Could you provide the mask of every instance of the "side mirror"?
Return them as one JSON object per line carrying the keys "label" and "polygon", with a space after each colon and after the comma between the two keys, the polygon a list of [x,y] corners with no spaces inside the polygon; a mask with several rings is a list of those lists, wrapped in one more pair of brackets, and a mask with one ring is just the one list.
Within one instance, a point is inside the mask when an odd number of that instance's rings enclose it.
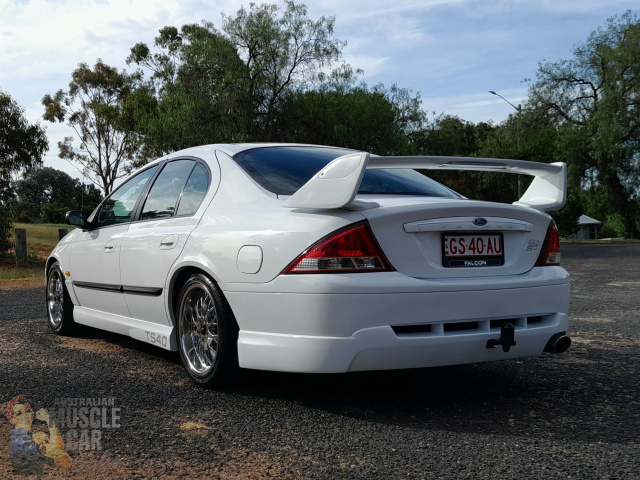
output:
{"label": "side mirror", "polygon": [[65,216],[65,220],[67,224],[83,228],[87,228],[86,214],[82,211],[68,211]]}

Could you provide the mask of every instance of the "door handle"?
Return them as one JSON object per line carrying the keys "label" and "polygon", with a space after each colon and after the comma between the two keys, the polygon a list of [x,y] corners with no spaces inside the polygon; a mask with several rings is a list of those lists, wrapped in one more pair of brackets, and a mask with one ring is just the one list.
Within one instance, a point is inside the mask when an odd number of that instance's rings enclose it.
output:
{"label": "door handle", "polygon": [[114,251],[116,246],[116,241],[114,240],[107,242],[104,247],[104,251],[107,253],[110,253]]}
{"label": "door handle", "polygon": [[160,249],[172,249],[177,244],[179,237],[178,235],[168,235],[163,238],[160,243]]}

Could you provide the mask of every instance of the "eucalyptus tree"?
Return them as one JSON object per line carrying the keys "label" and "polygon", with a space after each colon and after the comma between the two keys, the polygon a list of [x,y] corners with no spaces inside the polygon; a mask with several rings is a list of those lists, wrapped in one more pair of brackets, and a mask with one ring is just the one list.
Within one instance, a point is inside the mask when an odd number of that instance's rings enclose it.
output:
{"label": "eucalyptus tree", "polygon": [[155,52],[146,43],[138,43],[131,50],[127,63],[140,67],[136,73],[139,83],[138,89],[128,100],[126,109],[133,129],[144,135],[145,147],[151,154],[162,154],[188,147],[207,143],[245,141],[250,115],[245,106],[245,68],[236,51],[235,46],[210,23],[204,21],[202,25],[191,24],[182,26],[179,31],[176,27],[163,27],[154,41]]}
{"label": "eucalyptus tree", "polygon": [[271,140],[274,134],[276,119],[285,96],[293,92],[300,92],[318,89],[324,82],[349,81],[357,72],[342,61],[342,50],[347,45],[345,41],[334,38],[335,18],[322,16],[316,19],[309,18],[307,8],[304,4],[297,4],[291,0],[285,0],[283,10],[275,4],[251,4],[248,10],[241,6],[234,17],[223,14],[222,30],[235,46],[246,67],[246,97],[253,119],[251,134],[255,139]]}
{"label": "eucalyptus tree", "polygon": [[51,122],[65,123],[75,131],[75,137],[65,137],[63,141],[58,143],[60,157],[76,164],[79,170],[89,172],[89,178],[104,191],[106,196],[110,193],[116,180],[128,173],[132,162],[138,158],[140,151],[139,136],[127,126],[127,119],[124,113],[124,106],[128,96],[134,91],[134,80],[129,74],[105,64],[99,58],[93,68],[82,62],[72,73],[68,91],[59,90],[53,95],[46,94],[41,101],[45,108],[44,119]]}
{"label": "eucalyptus tree", "polygon": [[42,163],[43,157],[48,148],[48,141],[44,129],[37,123],[31,124],[24,115],[24,109],[7,93],[0,90],[0,254],[7,252],[11,247],[10,241],[12,225],[10,218],[11,214],[8,204],[13,196],[11,177],[16,174],[26,171]]}
{"label": "eucalyptus tree", "polygon": [[10,182],[11,176],[29,169],[42,163],[43,157],[48,149],[48,141],[44,129],[37,123],[31,124],[25,116],[23,108],[7,93],[0,90],[0,203],[4,203],[12,196]]}
{"label": "eucalyptus tree", "polygon": [[638,202],[640,182],[640,16],[636,13],[628,11],[622,15],[609,19],[605,25],[592,33],[586,42],[574,48],[572,59],[555,62],[547,62],[540,65],[536,81],[531,87],[529,101],[530,107],[543,111],[552,118],[555,126],[561,133],[556,144],[556,159],[566,161],[585,178],[590,177],[607,191],[615,208],[622,217],[627,236],[640,239]]}

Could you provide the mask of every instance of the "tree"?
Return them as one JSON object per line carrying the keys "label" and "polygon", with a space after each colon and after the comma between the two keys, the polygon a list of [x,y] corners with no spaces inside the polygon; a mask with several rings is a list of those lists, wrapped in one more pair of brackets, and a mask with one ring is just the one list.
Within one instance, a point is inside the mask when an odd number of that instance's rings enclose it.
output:
{"label": "tree", "polygon": [[341,62],[341,54],[346,42],[333,38],[334,17],[307,18],[307,6],[289,0],[285,0],[285,7],[280,17],[278,5],[272,4],[250,4],[249,11],[242,7],[237,12],[235,17],[224,16],[222,29],[235,46],[246,67],[246,99],[253,118],[251,138],[258,140],[271,140],[282,99],[290,92],[311,90],[329,79],[350,78],[354,73],[350,67]]}
{"label": "tree", "polygon": [[[230,41],[225,38],[208,22],[201,25],[184,25],[179,32],[175,27],[164,27],[155,41],[155,46],[161,49],[160,53],[152,53],[146,44],[140,43],[133,47],[127,61],[152,71],[150,78],[128,98],[126,108],[132,122],[130,126],[144,136],[147,149],[153,154],[162,154],[188,147],[208,143],[242,141],[248,128],[249,114],[244,109],[244,65]],[[140,78],[144,78],[144,72],[140,69],[137,74]]]}
{"label": "tree", "polygon": [[304,5],[285,0],[284,9],[274,4],[250,5],[249,9],[241,8],[234,17],[225,15],[221,32],[208,22],[161,29],[154,43],[154,51],[144,43],[137,43],[126,61],[141,67],[136,74],[144,86],[128,99],[128,108],[131,128],[143,135],[149,152],[162,153],[205,143],[277,140],[280,133],[284,104],[297,95],[322,88],[326,91],[349,84],[357,73],[340,60],[344,42],[333,38],[334,18],[309,19]]}
{"label": "tree", "polygon": [[394,126],[395,113],[392,105],[382,94],[368,91],[360,87],[349,92],[331,91],[319,91],[293,92],[283,98],[280,118],[272,133],[278,141],[330,145],[368,151],[385,154],[394,142],[395,131]]}
{"label": "tree", "polygon": [[67,92],[60,90],[54,95],[45,95],[41,101],[45,109],[44,119],[51,122],[65,122],[73,128],[80,143],[79,147],[75,147],[73,137],[67,137],[58,144],[60,158],[64,158],[91,172],[91,180],[107,194],[112,190],[115,180],[125,175],[130,167],[130,163],[136,159],[140,152],[139,136],[127,127],[127,119],[122,111],[127,98],[133,91],[133,78],[125,73],[98,60],[92,70],[87,64],[80,63],[77,69],[72,72],[72,78]]}
{"label": "tree", "polygon": [[[412,133],[413,143],[419,154],[427,155],[462,156],[494,156],[506,158],[518,158],[507,154],[503,151],[497,155],[483,155],[482,150],[483,146],[499,129],[489,123],[483,122],[476,124],[461,119],[455,116],[441,114],[435,117],[420,130]],[[512,202],[517,199],[517,178],[510,182],[508,177],[501,173],[454,171],[427,171],[426,174],[466,196],[475,199],[500,202]]]}
{"label": "tree", "polygon": [[17,214],[25,214],[34,219],[40,216],[42,207],[49,204],[57,208],[65,207],[74,208],[77,206],[74,200],[74,191],[77,181],[64,172],[50,167],[35,168],[20,180],[16,182],[15,189],[17,197]]}
{"label": "tree", "polygon": [[628,237],[640,238],[638,226],[638,190],[640,182],[640,18],[636,13],[629,11],[622,15],[609,19],[606,25],[591,34],[587,42],[573,49],[573,59],[540,64],[536,82],[530,88],[529,106],[547,114],[561,134],[556,146],[556,158],[566,161],[583,178],[591,174],[597,183],[605,188],[622,220]]}
{"label": "tree", "polygon": [[[64,220],[64,213],[69,210],[77,210],[82,209],[89,214],[102,200],[101,192],[92,184],[84,185],[77,179],[73,178],[65,172],[49,167],[34,168],[14,184],[16,199],[12,200],[11,204],[16,215],[24,215],[37,220],[41,215],[44,222],[59,223]],[[51,214],[55,211],[56,220],[54,221]],[[48,214],[48,218],[44,215],[45,209]]]}
{"label": "tree", "polygon": [[24,115],[24,110],[6,93],[0,91],[0,254],[7,252],[10,248],[9,238],[12,226],[8,204],[9,200],[13,197],[13,193],[10,181],[12,175],[31,168],[42,163],[42,157],[48,149],[48,142],[44,131],[39,124],[29,124]]}
{"label": "tree", "polygon": [[363,150],[386,155],[394,155],[408,153],[410,148],[407,132],[422,121],[424,114],[420,108],[419,96],[413,96],[409,90],[399,89],[394,85],[388,89],[380,84],[370,90],[364,83],[356,87],[344,85],[337,86],[333,85],[315,90],[291,92],[283,97],[277,121],[273,128],[272,135],[275,141],[332,145]]}
{"label": "tree", "polygon": [[24,116],[24,110],[6,93],[0,91],[0,204],[4,204],[12,195],[9,181],[12,175],[31,168],[42,163],[43,156],[48,149],[48,143],[44,129],[38,124],[30,124]]}

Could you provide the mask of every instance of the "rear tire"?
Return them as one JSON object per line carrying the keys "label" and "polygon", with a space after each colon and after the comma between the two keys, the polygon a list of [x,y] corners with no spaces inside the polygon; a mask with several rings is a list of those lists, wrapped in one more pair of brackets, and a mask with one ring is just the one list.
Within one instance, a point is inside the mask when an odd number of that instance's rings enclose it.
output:
{"label": "rear tire", "polygon": [[228,381],[239,373],[237,347],[239,329],[229,306],[217,285],[205,274],[194,274],[185,282],[180,294],[176,313],[177,325],[176,329],[178,348],[182,363],[194,382],[202,387],[217,387]]}
{"label": "rear tire", "polygon": [[76,329],[76,325],[73,318],[73,311],[74,305],[70,297],[66,287],[63,273],[59,263],[55,261],[50,268],[47,275],[46,292],[46,300],[48,324],[50,329],[55,333],[59,335],[71,335]]}

